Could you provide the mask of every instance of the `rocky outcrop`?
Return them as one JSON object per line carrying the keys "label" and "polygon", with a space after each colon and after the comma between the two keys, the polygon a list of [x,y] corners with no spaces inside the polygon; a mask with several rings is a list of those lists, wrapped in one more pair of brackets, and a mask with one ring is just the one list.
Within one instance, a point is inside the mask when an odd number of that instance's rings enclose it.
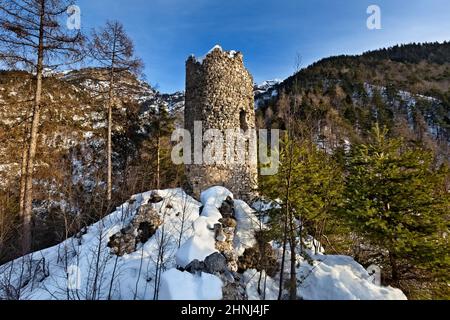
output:
{"label": "rocky outcrop", "polygon": [[219,209],[219,211],[223,217],[219,221],[214,227],[216,243],[216,249],[224,255],[226,259],[228,268],[231,271],[236,272],[238,269],[237,260],[237,256],[234,250],[233,244],[237,222],[235,219],[235,211],[234,202],[231,197],[227,197]]}
{"label": "rocky outcrop", "polygon": [[[215,211],[220,214],[221,218],[212,218],[218,222],[213,225],[213,238],[215,248],[218,252],[213,253],[203,259],[196,259],[192,261],[184,268],[179,268],[180,271],[188,272],[192,274],[199,275],[206,273],[217,276],[223,283],[223,300],[247,300],[245,286],[238,272],[238,256],[234,247],[234,242],[235,234],[238,223],[236,219],[235,208],[235,204],[232,195],[222,198],[222,203],[213,201],[214,197],[205,197],[200,212],[206,216],[210,215]],[[224,190],[215,190],[219,194]]]}
{"label": "rocky outcrop", "polygon": [[224,273],[228,272],[227,265],[227,260],[222,254],[218,253],[214,253],[206,258],[204,262],[196,260],[192,261],[185,269],[185,271],[189,272],[194,274],[200,272],[204,272],[212,274],[217,274]]}
{"label": "rocky outcrop", "polygon": [[245,284],[241,275],[237,273],[234,273],[234,278],[235,278],[233,282],[226,282],[223,288],[223,300],[228,301],[239,301],[248,300],[248,297],[246,292],[246,288]]}
{"label": "rocky outcrop", "polygon": [[206,258],[204,262],[194,260],[183,270],[193,274],[200,274],[204,272],[218,276],[223,281],[223,300],[229,301],[240,300],[247,300],[245,284],[243,283],[241,275],[235,272],[230,272],[228,268],[227,258],[222,253],[214,253]]}
{"label": "rocky outcrop", "polygon": [[215,225],[216,249],[224,255],[227,261],[227,265],[229,270],[235,272],[238,270],[238,266],[237,262],[238,258],[234,250],[233,243],[237,224],[235,220],[231,218],[226,218],[224,219],[220,219],[220,223]]}
{"label": "rocky outcrop", "polygon": [[260,243],[251,248],[245,250],[244,254],[238,259],[238,269],[240,273],[243,273],[247,270],[254,269],[258,271],[265,271],[270,277],[274,277],[280,269],[280,267],[275,251],[272,246],[268,243]]}
{"label": "rocky outcrop", "polygon": [[235,216],[235,211],[234,200],[230,197],[226,197],[228,198],[224,201],[219,209],[219,211],[223,217],[224,218],[234,218]]}
{"label": "rocky outcrop", "polygon": [[159,227],[163,223],[158,212],[153,207],[152,203],[159,202],[163,200],[158,194],[152,194],[148,204],[144,204],[139,208],[138,212],[129,225],[118,233],[112,236],[109,241],[108,246],[113,254],[120,256],[127,254],[130,254],[136,251],[136,246],[140,243],[146,243],[156,232]]}

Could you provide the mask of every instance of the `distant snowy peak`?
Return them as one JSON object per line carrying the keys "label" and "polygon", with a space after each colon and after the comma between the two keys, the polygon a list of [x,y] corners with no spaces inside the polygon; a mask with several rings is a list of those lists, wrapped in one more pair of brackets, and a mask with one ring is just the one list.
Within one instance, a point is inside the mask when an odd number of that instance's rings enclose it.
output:
{"label": "distant snowy peak", "polygon": [[262,83],[254,85],[255,101],[255,109],[259,108],[265,104],[266,102],[271,100],[277,97],[278,95],[278,87],[282,82],[282,80],[278,79],[274,79],[272,80],[267,80],[262,82]]}
{"label": "distant snowy peak", "polygon": [[261,83],[256,85],[256,88],[260,89],[258,90],[263,90],[265,91],[283,82],[282,81],[281,79],[274,79],[272,80],[268,80],[264,81]]}

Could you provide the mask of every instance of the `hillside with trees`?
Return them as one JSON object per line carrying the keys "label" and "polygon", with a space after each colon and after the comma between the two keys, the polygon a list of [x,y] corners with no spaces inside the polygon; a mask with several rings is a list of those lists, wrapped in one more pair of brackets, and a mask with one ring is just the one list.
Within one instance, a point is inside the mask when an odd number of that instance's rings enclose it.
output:
{"label": "hillside with trees", "polygon": [[298,110],[298,118],[303,121],[307,117],[314,129],[314,139],[323,144],[325,148],[333,148],[342,147],[346,141],[364,141],[367,134],[376,123],[389,129],[390,136],[403,136],[408,143],[420,143],[429,148],[435,150],[441,161],[447,162],[449,158],[450,126],[450,43],[409,44],[365,53],[359,56],[339,56],[324,59],[298,72],[274,88],[280,95],[265,101],[260,107],[259,121],[261,126],[285,127],[280,114],[284,112],[279,104],[283,95],[296,96],[302,106]]}
{"label": "hillside with trees", "polygon": [[[450,299],[450,256],[448,238],[450,230],[450,42],[401,45],[353,56],[329,57],[298,71],[283,82],[269,81],[255,88],[257,126],[262,129],[282,129],[278,151],[279,173],[260,177],[258,196],[247,203],[220,185],[206,189],[197,200],[184,192],[184,167],[172,164],[172,131],[183,126],[184,93],[161,94],[142,77],[142,61],[129,34],[119,21],[110,21],[87,34],[62,27],[69,0],[0,0],[0,126],[0,299],[19,300],[36,299],[98,300],[219,299],[239,300],[362,299]],[[81,270],[85,276],[75,289],[69,286],[73,270]],[[237,52],[231,51],[223,56],[233,60]]]}
{"label": "hillside with trees", "polygon": [[281,148],[282,170],[279,176],[263,178],[262,190],[272,198],[281,192],[284,205],[276,215],[284,227],[279,234],[285,245],[292,245],[294,234],[300,232],[300,244],[302,230],[292,226],[293,221],[303,221],[306,234],[312,235],[322,243],[326,250],[350,255],[365,266],[376,264],[383,269],[382,282],[401,288],[411,298],[448,298],[448,279],[449,261],[448,240],[449,214],[450,108],[449,99],[450,43],[441,43],[403,45],[366,53],[359,56],[341,56],[324,59],[298,72],[288,79],[257,96],[259,126],[286,130],[286,139]]}

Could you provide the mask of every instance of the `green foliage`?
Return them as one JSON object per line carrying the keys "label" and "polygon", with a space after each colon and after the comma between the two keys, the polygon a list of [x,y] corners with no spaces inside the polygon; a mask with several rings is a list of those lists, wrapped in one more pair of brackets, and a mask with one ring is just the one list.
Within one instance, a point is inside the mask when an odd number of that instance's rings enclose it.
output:
{"label": "green foliage", "polygon": [[[322,231],[328,221],[333,218],[330,213],[333,208],[339,203],[343,185],[342,180],[342,173],[339,169],[339,166],[332,160],[330,156],[309,141],[298,142],[292,139],[284,138],[281,149],[280,156],[280,169],[277,175],[262,177],[261,182],[261,189],[264,195],[272,199],[280,199],[280,208],[275,210],[275,217],[280,217],[282,213],[286,211],[286,205],[289,205],[289,209],[293,212],[295,217],[301,220],[308,234],[320,236],[317,232]],[[275,223],[279,225],[278,221]]]}
{"label": "green foliage", "polygon": [[[412,44],[373,51],[357,56],[341,56],[326,58],[300,71],[283,82],[278,88],[279,92],[284,92],[288,97],[300,94],[302,107],[298,109],[299,119],[309,126],[325,125],[332,130],[332,134],[340,138],[348,139],[352,135],[365,139],[367,133],[377,123],[388,128],[393,135],[401,135],[410,142],[424,144],[445,159],[449,159],[447,143],[450,139],[449,95],[447,82],[450,62],[449,58],[450,42],[438,43]],[[416,103],[409,100],[405,101],[401,91],[410,92]],[[336,113],[335,121],[328,121],[329,113]],[[367,85],[372,86],[373,95],[368,94]],[[436,99],[421,98],[420,95],[431,97]],[[280,128],[284,126],[278,122],[276,126]],[[273,108],[275,119],[278,112]],[[321,128],[315,128],[317,132]]]}
{"label": "green foliage", "polygon": [[[342,208],[342,217],[359,233],[375,245],[385,249],[390,253],[392,273],[402,272],[399,263],[403,260],[415,267],[426,269],[436,274],[448,276],[450,261],[448,242],[443,235],[449,230],[449,194],[443,183],[448,172],[432,169],[433,157],[430,152],[419,149],[408,148],[403,145],[401,139],[388,139],[386,130],[381,130],[377,125],[373,130],[371,143],[355,146],[350,154],[347,165],[348,173],[345,192],[346,201]],[[399,274],[392,274],[393,278],[402,276]]]}
{"label": "green foliage", "polygon": [[[285,141],[282,150],[279,176],[262,178],[263,192],[271,198],[280,200],[281,207],[273,212],[273,227],[277,234],[283,234],[283,218],[286,214],[286,200],[297,218],[301,217],[307,232],[325,244],[327,252],[350,254],[363,264],[381,263],[386,275],[395,270],[396,276],[403,277],[401,287],[409,297],[448,297],[448,287],[444,279],[450,273],[448,242],[442,237],[448,231],[449,211],[448,192],[450,185],[448,169],[436,170],[437,164],[449,163],[450,119],[449,115],[450,93],[448,85],[450,42],[398,46],[366,53],[358,56],[341,56],[324,59],[298,72],[276,88],[283,94],[258,110],[264,117],[264,126],[271,128],[291,128],[291,136],[305,133],[310,140],[319,141],[329,150],[333,150],[332,156],[336,163],[329,162],[328,156],[309,143],[292,142],[294,161],[289,160],[289,143]],[[340,178],[346,176],[344,204],[335,211],[333,205],[324,205],[323,180],[327,185],[327,172],[337,173]],[[389,132],[370,133],[375,124],[388,128]],[[287,176],[292,175],[291,191],[287,197]],[[321,160],[336,170],[326,169]],[[347,140],[353,146],[349,155]],[[290,106],[291,113],[286,110],[283,105]],[[325,229],[321,223],[328,219]],[[418,149],[425,146],[430,152]],[[401,91],[411,94],[411,99]]]}

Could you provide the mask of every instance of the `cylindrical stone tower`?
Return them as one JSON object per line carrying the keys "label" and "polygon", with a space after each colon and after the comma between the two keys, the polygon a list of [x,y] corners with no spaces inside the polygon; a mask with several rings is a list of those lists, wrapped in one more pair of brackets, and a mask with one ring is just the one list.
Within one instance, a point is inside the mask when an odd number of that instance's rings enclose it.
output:
{"label": "cylindrical stone tower", "polygon": [[[187,60],[186,69],[185,127],[191,134],[194,144],[194,122],[201,121],[203,133],[209,129],[219,129],[225,137],[226,129],[241,129],[248,132],[255,129],[255,121],[253,79],[248,70],[244,66],[242,53],[233,51],[224,51],[217,45],[200,61],[192,56]],[[186,174],[189,184],[187,188],[194,196],[198,197],[202,191],[212,186],[225,186],[238,198],[249,200],[256,194],[257,184],[257,161],[251,161],[247,147],[245,161],[232,164],[227,163],[210,165],[200,164],[194,164],[186,165]],[[252,154],[255,160],[257,156]]]}

